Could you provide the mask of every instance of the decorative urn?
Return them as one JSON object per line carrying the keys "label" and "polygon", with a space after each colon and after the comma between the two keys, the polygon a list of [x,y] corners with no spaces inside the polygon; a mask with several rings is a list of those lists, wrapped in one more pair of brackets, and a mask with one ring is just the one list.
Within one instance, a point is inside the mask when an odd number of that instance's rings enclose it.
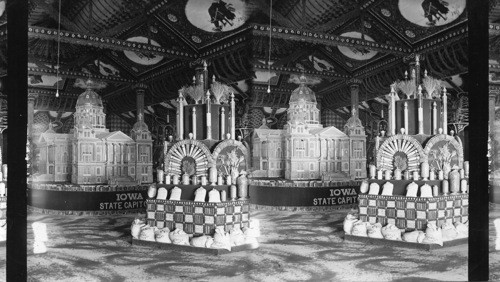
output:
{"label": "decorative urn", "polygon": [[401,180],[402,178],[402,174],[401,169],[397,168],[394,171],[394,179],[397,180]]}
{"label": "decorative urn", "polygon": [[211,184],[212,185],[216,185],[217,181],[217,169],[215,165],[212,165],[209,170],[209,181]]}
{"label": "decorative urn", "polygon": [[366,180],[363,180],[360,187],[360,191],[362,194],[366,194],[368,192],[369,186],[368,180],[364,179]]}
{"label": "decorative urn", "polygon": [[156,196],[157,191],[157,187],[154,183],[149,186],[148,191],[147,193],[149,198],[155,198]]}
{"label": "decorative urn", "polygon": [[460,190],[460,173],[457,171],[459,170],[454,170],[449,173],[449,182],[450,192],[453,194],[455,194],[459,192]]}
{"label": "decorative urn", "polygon": [[239,199],[243,200],[247,198],[248,196],[248,179],[245,171],[242,171],[240,175],[237,179],[238,195]]}

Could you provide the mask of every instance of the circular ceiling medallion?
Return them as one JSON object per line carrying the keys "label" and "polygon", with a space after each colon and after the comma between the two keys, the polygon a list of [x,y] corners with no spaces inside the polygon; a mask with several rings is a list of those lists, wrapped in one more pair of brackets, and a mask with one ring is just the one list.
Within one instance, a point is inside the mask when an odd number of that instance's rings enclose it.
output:
{"label": "circular ceiling medallion", "polygon": [[191,37],[192,41],[194,41],[196,43],[201,43],[201,39],[197,36],[192,35],[194,36]]}
{"label": "circular ceiling medallion", "polygon": [[206,0],[188,0],[185,10],[187,19],[196,27],[208,32],[224,32],[236,29],[244,24],[248,17],[248,8],[245,0],[227,0],[223,1],[219,0],[214,0],[210,1]]}
{"label": "circular ceiling medallion", "polygon": [[167,16],[170,21],[173,22],[177,22],[178,20],[176,16],[172,14],[168,14]]}
{"label": "circular ceiling medallion", "polygon": [[363,23],[366,28],[370,28],[373,26],[368,22],[364,21]]}
{"label": "circular ceiling medallion", "polygon": [[399,9],[403,17],[414,24],[425,27],[440,26],[445,25],[454,21],[464,12],[466,4],[466,0],[445,0],[447,1],[439,0],[399,0]]}
{"label": "circular ceiling medallion", "polygon": [[389,10],[385,9],[381,9],[381,13],[386,17],[390,17],[391,16],[391,12]]}
{"label": "circular ceiling medallion", "polygon": [[[373,58],[378,52],[367,48],[362,46],[355,47],[339,46],[338,45],[338,49],[346,56],[352,59],[359,60],[367,60]],[[352,31],[353,32],[348,32],[341,34],[341,36],[346,37],[361,39],[361,34],[360,32]],[[370,37],[364,34],[364,39],[368,41],[375,41]]]}
{"label": "circular ceiling medallion", "polygon": [[[138,64],[145,65],[152,65],[156,64],[162,60],[163,56],[147,53],[142,53],[130,51],[124,51],[124,53],[128,59]],[[148,42],[148,39],[148,38],[140,36],[136,36],[138,37],[132,37],[127,39],[127,41],[133,42],[144,43],[150,43],[152,45],[156,46],[160,46],[157,42],[153,40],[149,40],[151,42]]]}
{"label": "circular ceiling medallion", "polygon": [[406,30],[405,32],[406,36],[411,37],[409,38],[414,38],[415,36],[414,32],[410,30]]}
{"label": "circular ceiling medallion", "polygon": [[115,52],[117,51],[112,50],[114,51],[111,51],[111,54],[116,57],[119,55]]}

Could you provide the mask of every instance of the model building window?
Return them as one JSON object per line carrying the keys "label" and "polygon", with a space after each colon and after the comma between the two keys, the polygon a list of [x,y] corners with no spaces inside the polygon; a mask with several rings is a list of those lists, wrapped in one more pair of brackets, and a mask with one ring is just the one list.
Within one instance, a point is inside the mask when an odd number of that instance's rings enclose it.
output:
{"label": "model building window", "polygon": [[140,146],[140,161],[143,162],[148,162],[148,147],[146,146]]}
{"label": "model building window", "polygon": [[349,155],[349,142],[348,140],[344,140],[343,143],[343,157],[348,157]]}
{"label": "model building window", "polygon": [[262,164],[262,168],[263,170],[267,170],[268,169],[268,165],[267,161],[264,161]]}
{"label": "model building window", "polygon": [[61,160],[65,163],[68,162],[68,156],[67,152],[64,152],[63,155],[63,160]]}
{"label": "model building window", "polygon": [[304,165],[301,161],[300,163],[299,161],[297,170],[299,171],[303,171],[304,169]]}
{"label": "model building window", "polygon": [[49,166],[49,174],[54,174],[54,166]]}
{"label": "model building window", "polygon": [[82,144],[82,158],[84,162],[91,162],[92,156],[92,145],[88,144]]}
{"label": "model building window", "polygon": [[263,142],[262,143],[261,151],[261,155],[263,158],[267,158],[268,156],[268,143],[269,142],[265,141]]}
{"label": "model building window", "polygon": [[48,151],[48,162],[50,163],[54,163],[55,150],[54,146],[49,146]]}
{"label": "model building window", "polygon": [[118,144],[116,144],[115,147],[115,161],[118,162],[116,163],[121,162],[121,151]]}
{"label": "model building window", "polygon": [[91,174],[91,168],[89,167],[84,167],[83,172],[84,175],[90,176]]}
{"label": "model building window", "polygon": [[101,169],[102,168],[98,167],[96,169],[96,175],[101,175]]}
{"label": "model building window", "polygon": [[135,162],[136,157],[135,154],[135,147],[131,146],[129,148],[130,161],[133,162]]}
{"label": "model building window", "polygon": [[100,162],[101,160],[101,146],[97,145],[99,146],[96,146],[96,161]]}
{"label": "model building window", "polygon": [[310,171],[313,171],[315,169],[314,166],[315,168],[314,163],[310,163]]}
{"label": "model building window", "polygon": [[135,168],[133,167],[130,168],[130,173],[131,175],[135,175]]}
{"label": "model building window", "polygon": [[296,155],[299,157],[304,157],[305,149],[305,142],[302,138],[301,140],[296,140],[296,146],[295,151],[296,149]]}
{"label": "model building window", "polygon": [[280,147],[278,147],[276,151],[276,156],[277,158],[281,158],[282,156],[282,151]]}

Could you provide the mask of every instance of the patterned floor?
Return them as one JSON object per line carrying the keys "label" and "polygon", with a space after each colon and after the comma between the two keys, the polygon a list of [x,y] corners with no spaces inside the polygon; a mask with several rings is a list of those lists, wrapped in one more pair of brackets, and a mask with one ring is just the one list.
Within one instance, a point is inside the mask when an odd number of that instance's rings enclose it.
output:
{"label": "patterned floor", "polygon": [[[48,232],[47,254],[32,254],[33,232],[28,228],[28,269],[29,281],[302,281],[306,280],[321,281],[465,281],[467,277],[467,245],[438,250],[428,251],[368,245],[361,243],[344,243],[341,237],[342,222],[346,210],[314,212],[268,211],[252,211],[252,217],[259,219],[261,224],[260,248],[252,251],[215,256],[159,250],[130,246],[129,229],[135,215],[107,216],[59,216],[30,214],[27,220],[31,223],[36,221],[46,223]],[[492,280],[500,281],[500,250],[495,251],[496,233],[493,220],[500,219],[500,207],[496,206],[490,212],[490,271]],[[5,265],[5,247],[0,252],[0,265]],[[5,267],[0,267],[0,277],[5,277]]]}

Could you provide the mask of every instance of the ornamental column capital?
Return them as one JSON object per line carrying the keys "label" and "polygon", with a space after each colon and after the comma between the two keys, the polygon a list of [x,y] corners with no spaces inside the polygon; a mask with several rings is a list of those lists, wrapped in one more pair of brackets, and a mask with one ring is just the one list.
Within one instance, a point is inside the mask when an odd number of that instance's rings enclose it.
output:
{"label": "ornamental column capital", "polygon": [[147,89],[148,89],[148,85],[144,83],[140,82],[141,83],[137,83],[132,86],[132,89],[138,94],[144,94]]}
{"label": "ornamental column capital", "polygon": [[32,93],[28,93],[28,102],[35,102],[33,101],[39,97],[39,95],[40,94],[36,93],[30,92]]}
{"label": "ornamental column capital", "polygon": [[357,78],[352,78],[346,81],[347,85],[351,87],[351,88],[356,87],[356,89],[360,85],[362,84],[362,80]]}

